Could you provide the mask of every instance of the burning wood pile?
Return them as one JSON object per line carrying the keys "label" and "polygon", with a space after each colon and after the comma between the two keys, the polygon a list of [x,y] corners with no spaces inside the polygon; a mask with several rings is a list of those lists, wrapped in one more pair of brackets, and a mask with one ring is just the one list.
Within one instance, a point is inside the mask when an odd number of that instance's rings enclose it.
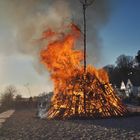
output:
{"label": "burning wood pile", "polygon": [[[83,51],[76,49],[77,41],[83,38],[80,30],[75,24],[71,24],[65,28],[59,30],[59,32],[55,32],[49,29],[43,33],[42,40],[48,40],[48,45],[43,48],[41,52],[41,59],[42,63],[46,66],[49,71],[51,75],[51,79],[53,80],[54,84],[54,94],[51,101],[51,106],[46,116],[50,119],[54,118],[58,118],[62,119],[76,117],[82,117],[86,118],[90,117],[94,118],[99,117],[122,116],[128,112],[125,107],[117,96],[114,90],[109,83],[109,79],[107,73],[102,69],[97,69],[90,65],[86,66],[86,72],[82,63],[83,61],[84,55]],[[67,32],[63,31],[67,29]]]}

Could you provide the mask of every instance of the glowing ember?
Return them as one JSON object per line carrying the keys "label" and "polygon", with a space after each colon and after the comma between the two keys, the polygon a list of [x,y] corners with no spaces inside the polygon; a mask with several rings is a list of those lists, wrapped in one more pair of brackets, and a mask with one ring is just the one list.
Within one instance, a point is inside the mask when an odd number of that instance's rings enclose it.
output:
{"label": "glowing ember", "polygon": [[[48,112],[48,118],[59,118],[82,117],[99,117],[120,116],[126,114],[127,110],[123,105],[120,100],[116,95],[115,92],[109,83],[109,79],[107,73],[102,69],[97,70],[94,66],[88,65],[85,73],[82,63],[83,59],[83,52],[79,50],[76,50],[75,45],[76,45],[76,41],[80,39],[81,35],[79,28],[76,25],[72,24],[66,28],[67,33],[62,32],[62,31],[58,33],[53,31],[49,29],[42,34],[42,39],[47,39],[49,42],[47,46],[40,52],[42,62],[47,68],[51,72],[51,77],[54,83],[54,94],[52,98],[52,103],[51,107]],[[84,93],[85,95],[85,101],[84,98]]]}

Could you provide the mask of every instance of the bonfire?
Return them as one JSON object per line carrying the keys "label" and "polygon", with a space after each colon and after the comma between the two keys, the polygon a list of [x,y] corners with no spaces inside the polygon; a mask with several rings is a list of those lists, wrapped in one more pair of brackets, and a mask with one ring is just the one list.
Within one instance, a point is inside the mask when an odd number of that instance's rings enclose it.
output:
{"label": "bonfire", "polygon": [[97,69],[91,65],[87,65],[85,70],[83,64],[84,56],[84,52],[76,47],[78,41],[84,38],[78,26],[73,23],[69,25],[61,29],[56,32],[51,29],[44,31],[42,36],[42,40],[47,40],[48,44],[42,49],[40,55],[42,63],[44,64],[50,73],[51,78],[54,84],[54,92],[53,96],[51,100],[51,106],[47,114],[48,119],[52,119],[56,118],[63,119],[77,117],[92,118],[101,117],[122,116],[127,113],[127,110],[120,100],[109,82],[109,78],[107,72],[103,69]]}

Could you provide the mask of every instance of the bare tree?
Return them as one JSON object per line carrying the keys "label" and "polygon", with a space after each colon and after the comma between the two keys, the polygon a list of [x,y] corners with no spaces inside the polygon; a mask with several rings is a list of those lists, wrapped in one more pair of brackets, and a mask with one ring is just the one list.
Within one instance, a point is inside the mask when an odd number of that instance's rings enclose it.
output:
{"label": "bare tree", "polygon": [[5,108],[9,108],[13,107],[14,103],[14,97],[17,92],[17,90],[15,86],[11,85],[9,86],[7,86],[4,92],[1,96],[1,106]]}
{"label": "bare tree", "polygon": [[117,58],[116,63],[118,68],[122,68],[125,69],[123,68],[127,69],[132,67],[133,63],[133,57],[131,56],[121,55]]}
{"label": "bare tree", "polygon": [[137,56],[135,58],[137,62],[139,67],[140,67],[140,49],[137,53]]}

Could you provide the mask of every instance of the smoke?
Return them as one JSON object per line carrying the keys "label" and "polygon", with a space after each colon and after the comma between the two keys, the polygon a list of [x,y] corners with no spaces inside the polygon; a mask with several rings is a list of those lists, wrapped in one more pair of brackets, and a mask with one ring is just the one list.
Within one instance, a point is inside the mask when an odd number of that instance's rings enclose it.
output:
{"label": "smoke", "polygon": [[0,48],[1,52],[5,55],[16,54],[18,53],[31,56],[33,61],[33,65],[38,72],[41,73],[45,70],[44,69],[40,62],[39,54],[42,44],[36,42],[33,40],[39,39],[41,36],[43,31],[47,28],[51,28],[56,29],[63,24],[64,20],[65,19],[69,19],[70,15],[69,7],[68,6],[66,2],[62,0],[57,0],[52,2],[51,0],[46,0],[48,1],[42,0],[38,1],[38,0],[8,0],[2,0],[0,3],[1,7],[0,8],[0,17],[3,22],[1,26],[1,27],[6,29],[4,32],[5,36],[1,41],[1,45],[2,47]]}
{"label": "smoke", "polygon": [[[86,0],[89,1],[95,1],[87,8],[86,13],[87,17],[87,59],[88,63],[96,64],[101,63],[99,62],[103,59],[102,50],[102,40],[100,36],[100,32],[103,28],[108,22],[110,17],[111,11],[111,0]],[[76,24],[77,22],[83,31],[83,17],[82,4],[81,6],[79,0],[76,1],[72,0],[71,3],[71,9],[73,17],[73,20],[76,21]]]}
{"label": "smoke", "polygon": [[[78,0],[46,0],[11,0],[0,0],[0,18],[2,22],[0,24],[1,28],[7,29],[3,31],[4,34],[2,39],[0,39],[1,43],[0,52],[7,55],[14,54],[20,54],[29,56],[33,58],[33,65],[36,70],[40,73],[44,73],[44,68],[42,64],[40,64],[40,56],[39,54],[40,50],[44,44],[44,42],[36,42],[35,40],[41,37],[43,31],[48,28],[52,28],[56,30],[60,27],[72,21],[76,22],[82,29],[83,25],[82,10],[82,6]],[[110,12],[109,4],[109,0],[96,0],[94,4],[87,9],[87,22],[88,40],[87,38],[88,46],[88,63],[95,63],[99,62],[100,58],[101,49],[102,43],[99,34],[100,29],[106,24],[109,18]]]}

